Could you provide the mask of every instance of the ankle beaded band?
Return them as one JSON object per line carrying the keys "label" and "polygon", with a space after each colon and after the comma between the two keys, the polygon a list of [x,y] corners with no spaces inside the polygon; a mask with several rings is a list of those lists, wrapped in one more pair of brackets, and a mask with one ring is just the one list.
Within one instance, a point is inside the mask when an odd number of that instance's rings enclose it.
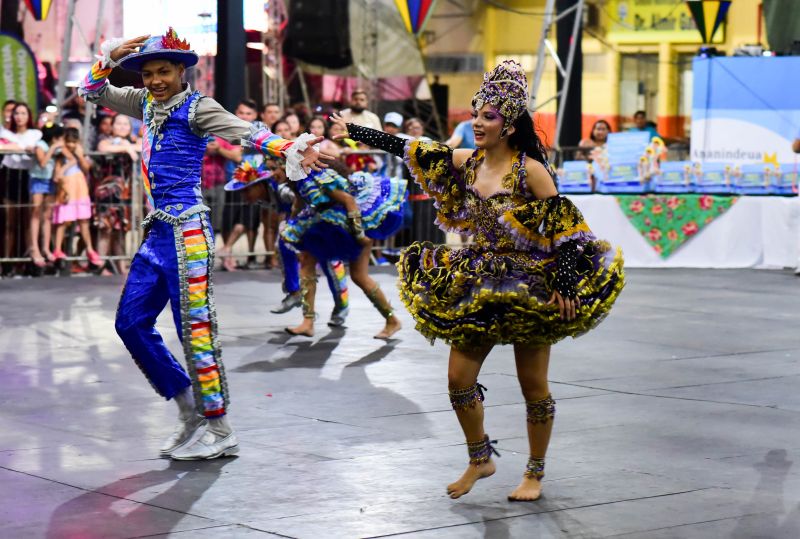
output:
{"label": "ankle beaded band", "polygon": [[529,457],[524,476],[531,479],[535,479],[540,480],[544,477],[544,473],[545,459],[536,457]]}
{"label": "ankle beaded band", "polygon": [[473,408],[480,402],[484,402],[484,394],[483,392],[486,388],[478,382],[466,388],[460,389],[449,389],[449,395],[451,403],[454,410],[458,411],[462,411]]}
{"label": "ankle beaded band", "polygon": [[552,395],[549,395],[545,398],[538,401],[526,401],[527,417],[528,423],[535,424],[545,424],[554,419],[555,411],[555,401],[552,397]]}

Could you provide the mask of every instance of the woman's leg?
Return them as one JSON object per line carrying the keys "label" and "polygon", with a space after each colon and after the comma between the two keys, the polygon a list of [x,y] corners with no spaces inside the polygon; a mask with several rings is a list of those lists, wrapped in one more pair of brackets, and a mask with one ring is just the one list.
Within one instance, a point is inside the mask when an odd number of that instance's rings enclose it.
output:
{"label": "woman's leg", "polygon": [[3,256],[9,258],[13,256],[14,251],[17,211],[16,202],[9,199],[4,199],[3,202],[6,208]]}
{"label": "woman's leg", "polygon": [[456,414],[466,439],[470,462],[462,476],[455,482],[447,486],[447,491],[451,498],[458,498],[469,492],[477,480],[493,475],[495,471],[495,463],[491,460],[492,448],[484,430],[484,415],[482,386],[478,384],[477,380],[482,364],[492,347],[487,347],[467,350],[451,347],[448,370],[448,385],[451,404]]}
{"label": "woman's leg", "polygon": [[86,247],[87,257],[90,263],[94,266],[98,267],[102,266],[102,260],[93,247],[89,223],[88,219],[80,219],[79,221],[80,235]]}
{"label": "woman's leg", "polygon": [[317,285],[316,260],[311,254],[304,252],[299,255],[300,267],[300,281],[303,298],[302,306],[303,312],[303,322],[299,325],[293,328],[286,328],[287,332],[293,335],[301,335],[312,337],[314,333],[314,322],[316,317],[315,308],[315,297]]}
{"label": "woman's leg", "polygon": [[51,195],[46,195],[44,199],[42,223],[42,241],[43,249],[42,251],[46,259],[51,262],[53,262],[51,241],[52,221],[52,206],[54,202],[54,197]]}
{"label": "woman's leg", "polygon": [[361,288],[371,302],[379,312],[386,320],[383,330],[374,337],[377,339],[388,339],[401,329],[402,325],[394,313],[390,304],[377,283],[370,277],[368,272],[370,251],[371,244],[363,248],[358,258],[350,262],[350,268],[351,278],[354,283]]}
{"label": "woman's leg", "polygon": [[43,208],[44,198],[44,194],[40,193],[31,193],[31,203],[32,205],[30,219],[30,234],[29,245],[32,259],[37,266],[44,266],[44,260],[39,246],[39,242],[41,223],[41,216]]}
{"label": "woman's leg", "polygon": [[518,379],[526,402],[527,416],[527,426],[530,454],[529,460],[521,484],[508,496],[511,501],[533,501],[541,496],[541,480],[544,475],[544,461],[552,430],[555,411],[555,403],[550,393],[547,381],[550,350],[550,346],[535,346],[515,345],[515,357]]}
{"label": "woman's leg", "polygon": [[63,246],[65,231],[67,225],[71,225],[71,222],[65,222],[56,224],[55,237],[54,247],[55,247],[54,255],[58,258],[63,258],[65,255],[63,250]]}

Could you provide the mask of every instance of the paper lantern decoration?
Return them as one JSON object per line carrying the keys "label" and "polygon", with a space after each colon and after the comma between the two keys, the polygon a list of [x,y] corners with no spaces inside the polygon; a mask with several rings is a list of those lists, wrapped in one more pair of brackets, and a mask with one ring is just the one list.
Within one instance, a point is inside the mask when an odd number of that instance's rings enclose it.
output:
{"label": "paper lantern decoration", "polygon": [[42,21],[46,19],[49,13],[53,0],[24,0],[28,10],[37,21]]}
{"label": "paper lantern decoration", "polygon": [[395,3],[405,24],[407,31],[415,35],[419,35],[422,31],[433,10],[436,0],[395,0]]}
{"label": "paper lantern decoration", "polygon": [[687,5],[690,11],[703,40],[703,43],[711,43],[715,33],[724,20],[731,4],[731,0],[687,0]]}

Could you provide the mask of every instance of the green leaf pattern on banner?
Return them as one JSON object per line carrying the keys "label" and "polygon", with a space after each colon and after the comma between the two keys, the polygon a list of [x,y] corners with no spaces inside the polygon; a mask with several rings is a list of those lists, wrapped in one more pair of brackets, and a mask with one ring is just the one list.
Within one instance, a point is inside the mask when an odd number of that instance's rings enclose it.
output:
{"label": "green leaf pattern on banner", "polygon": [[678,194],[674,195],[615,195],[621,208],[631,223],[662,258],[666,259],[677,249],[715,219],[724,213],[737,201],[739,197],[696,194]]}

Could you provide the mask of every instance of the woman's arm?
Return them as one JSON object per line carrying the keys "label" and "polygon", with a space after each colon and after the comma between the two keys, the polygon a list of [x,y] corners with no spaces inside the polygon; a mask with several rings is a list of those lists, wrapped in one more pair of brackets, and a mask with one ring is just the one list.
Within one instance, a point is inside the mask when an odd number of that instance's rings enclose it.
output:
{"label": "woman's arm", "polygon": [[558,191],[550,173],[543,164],[533,159],[526,159],[526,184],[530,192],[538,199],[546,199],[558,195]]}

